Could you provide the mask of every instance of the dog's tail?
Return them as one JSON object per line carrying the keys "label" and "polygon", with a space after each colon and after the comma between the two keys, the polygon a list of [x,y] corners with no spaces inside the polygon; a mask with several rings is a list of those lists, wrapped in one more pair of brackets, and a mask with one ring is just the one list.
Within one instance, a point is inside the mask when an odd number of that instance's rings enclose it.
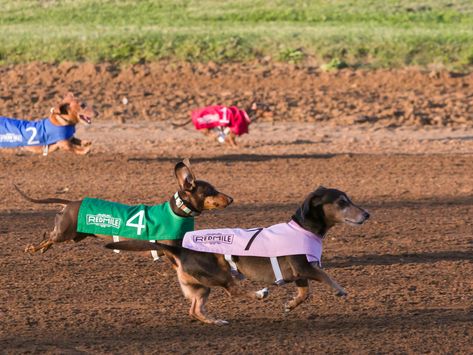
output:
{"label": "dog's tail", "polygon": [[71,202],[73,201],[62,199],[56,198],[38,199],[34,199],[30,197],[23,192],[19,188],[16,184],[13,184],[16,190],[22,197],[31,202],[41,204],[59,204],[64,206]]}
{"label": "dog's tail", "polygon": [[165,244],[159,243],[153,243],[143,240],[128,240],[122,241],[117,242],[109,243],[105,245],[106,248],[111,249],[130,251],[141,251],[162,250],[167,251],[176,256],[179,256],[182,248]]}
{"label": "dog's tail", "polygon": [[190,119],[186,121],[181,123],[176,123],[172,121],[171,120],[171,125],[175,128],[183,127],[187,125],[191,122],[192,122],[192,119]]}

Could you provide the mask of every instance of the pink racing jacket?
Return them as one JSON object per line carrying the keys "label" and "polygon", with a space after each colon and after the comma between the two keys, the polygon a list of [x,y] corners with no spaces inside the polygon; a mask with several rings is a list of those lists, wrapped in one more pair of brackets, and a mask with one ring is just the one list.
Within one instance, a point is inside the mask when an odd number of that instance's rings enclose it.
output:
{"label": "pink racing jacket", "polygon": [[215,106],[210,106],[194,110],[191,115],[193,123],[196,129],[200,130],[203,129],[210,129],[218,127],[229,127],[234,134],[238,136],[249,132],[249,125],[251,121],[248,115],[244,110],[241,110],[234,106],[229,107],[217,105]]}
{"label": "pink racing jacket", "polygon": [[322,239],[318,236],[302,228],[295,221],[289,221],[291,222],[278,224],[265,228],[243,229],[237,228],[210,229],[187,232],[184,236],[182,247],[196,251],[223,254],[223,255],[246,256],[273,257],[295,255],[306,255],[309,262],[317,262],[321,263],[322,247]]}

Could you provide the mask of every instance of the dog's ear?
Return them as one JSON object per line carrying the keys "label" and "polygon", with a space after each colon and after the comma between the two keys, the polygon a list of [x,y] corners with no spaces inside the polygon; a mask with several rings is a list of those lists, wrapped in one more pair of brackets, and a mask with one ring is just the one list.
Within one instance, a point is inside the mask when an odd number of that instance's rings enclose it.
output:
{"label": "dog's ear", "polygon": [[325,234],[325,226],[323,206],[325,202],[327,189],[321,185],[314,191],[309,194],[306,198],[302,204],[297,210],[293,218],[304,228],[313,232],[317,234]]}
{"label": "dog's ear", "polygon": [[298,208],[294,216],[299,223],[304,226],[311,230],[315,229],[320,230],[323,226],[323,210],[322,206],[324,202],[324,198],[326,194],[327,189],[323,186],[319,186],[316,190],[312,192],[307,196],[302,204],[302,206]]}
{"label": "dog's ear", "polygon": [[175,175],[178,181],[179,185],[182,190],[192,191],[196,185],[196,180],[194,175],[190,167],[189,159],[185,159],[185,160],[176,164],[175,169]]}
{"label": "dog's ear", "polygon": [[191,169],[191,164],[189,158],[185,158],[182,162],[190,169]]}
{"label": "dog's ear", "polygon": [[328,189],[323,186],[319,186],[313,193],[313,196],[311,202],[312,206],[316,207],[317,206],[322,204],[323,203],[324,195],[325,197]]}
{"label": "dog's ear", "polygon": [[304,201],[302,207],[302,213],[301,217],[304,219],[307,217],[312,207],[313,208],[322,205],[323,201],[323,197],[324,197],[327,190],[324,186],[319,186],[316,190],[311,193],[307,197]]}
{"label": "dog's ear", "polygon": [[63,103],[59,105],[58,110],[60,115],[65,115],[69,114],[70,103]]}
{"label": "dog's ear", "polygon": [[246,112],[249,117],[253,120],[256,119],[256,114],[258,109],[258,105],[256,101],[255,101],[251,103],[251,105],[246,108]]}

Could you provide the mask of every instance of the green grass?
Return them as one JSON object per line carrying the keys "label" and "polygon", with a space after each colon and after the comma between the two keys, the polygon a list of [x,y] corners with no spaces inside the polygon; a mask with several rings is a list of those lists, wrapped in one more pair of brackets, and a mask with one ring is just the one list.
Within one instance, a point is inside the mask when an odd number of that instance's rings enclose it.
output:
{"label": "green grass", "polygon": [[260,1],[256,0],[226,1],[213,0],[145,1],[36,0],[10,1],[0,0],[0,63],[18,63],[38,60],[48,62],[85,60],[94,62],[111,61],[131,63],[164,59],[196,61],[245,61],[269,55],[274,60],[294,62],[308,61],[322,63],[346,63],[352,66],[391,67],[410,65],[437,65],[451,67],[468,67],[473,65],[473,2],[469,0],[381,1],[368,0],[300,1]]}

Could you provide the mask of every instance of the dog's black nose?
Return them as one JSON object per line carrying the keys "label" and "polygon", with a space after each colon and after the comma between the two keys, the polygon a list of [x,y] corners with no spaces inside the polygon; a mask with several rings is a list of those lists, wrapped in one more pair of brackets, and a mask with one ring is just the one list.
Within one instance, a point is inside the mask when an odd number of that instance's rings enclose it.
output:
{"label": "dog's black nose", "polygon": [[229,196],[228,197],[229,204],[231,204],[233,202],[233,198]]}
{"label": "dog's black nose", "polygon": [[370,216],[370,214],[369,213],[365,211],[363,214],[364,219],[367,220]]}

